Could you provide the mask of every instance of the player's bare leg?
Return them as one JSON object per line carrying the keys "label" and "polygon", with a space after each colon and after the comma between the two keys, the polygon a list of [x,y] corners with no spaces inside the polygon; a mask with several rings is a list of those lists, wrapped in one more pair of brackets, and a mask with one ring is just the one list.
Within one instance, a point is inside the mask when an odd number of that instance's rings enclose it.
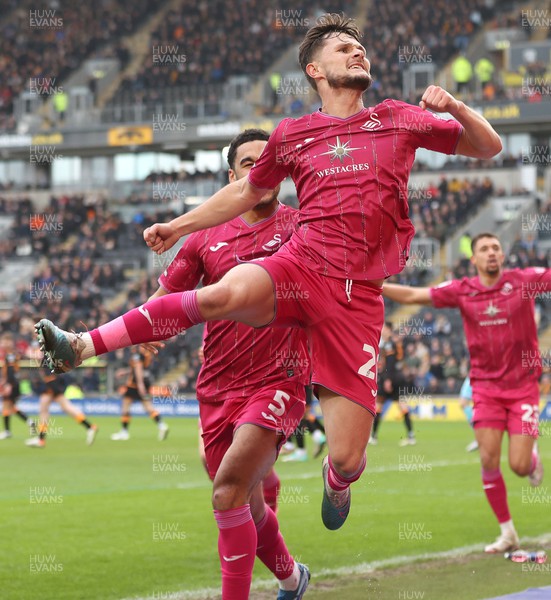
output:
{"label": "player's bare leg", "polygon": [[[263,495],[264,502],[277,514],[277,505],[280,487],[280,480],[273,466],[268,472],[262,482],[261,490]],[[199,423],[198,451],[201,462],[208,475],[209,473],[204,445],[204,441],[202,435],[202,427]],[[254,520],[254,513],[251,500],[251,510]]]}
{"label": "player's bare leg", "polygon": [[158,411],[154,407],[152,401],[145,397],[142,401],[144,408],[147,412],[152,420],[157,424],[158,430],[158,437],[159,441],[163,441],[167,438],[169,430],[167,423],[162,420],[162,417]]}
{"label": "player's bare leg", "polygon": [[28,417],[27,414],[20,410],[12,399],[8,398],[4,398],[2,404],[2,411],[4,426],[4,431],[0,432],[0,440],[10,439],[12,436],[10,425],[11,416],[16,415],[29,426],[32,435],[36,435],[36,428],[34,420]]}
{"label": "player's bare leg", "polygon": [[509,441],[509,464],[512,471],[520,477],[524,477],[528,476],[531,484],[536,487],[540,485],[543,479],[543,465],[537,450],[536,439],[528,435],[512,434]]}
{"label": "player's bare leg", "polygon": [[46,392],[39,395],[39,408],[38,431],[38,436],[26,440],[26,445],[31,447],[44,448],[48,428],[49,416],[49,407],[54,399],[53,393]]}
{"label": "player's bare leg", "polygon": [[495,428],[485,427],[475,429],[475,433],[479,446],[482,471],[482,477],[483,487],[488,501],[499,523],[501,530],[501,534],[495,542],[485,547],[485,553],[501,553],[516,550],[519,543],[519,539],[513,524],[509,510],[507,499],[507,491],[500,467],[501,448],[503,436],[503,431]]}
{"label": "player's bare leg", "polygon": [[262,494],[261,483],[274,464],[277,454],[278,432],[251,424],[243,424],[235,433],[232,444],[224,456],[214,479],[212,500],[215,516],[219,529],[219,551],[222,570],[223,598],[248,598],[255,555],[259,557],[280,582],[280,598],[286,598],[285,591],[292,592],[308,585],[309,572],[293,560],[286,547],[273,511],[266,506]]}
{"label": "player's bare leg", "polygon": [[2,403],[2,412],[4,423],[4,431],[0,433],[0,439],[7,439],[13,436],[10,429],[10,420],[13,410],[13,403],[6,399],[4,399]]}
{"label": "player's bare leg", "polygon": [[86,441],[89,446],[94,442],[98,430],[96,425],[92,424],[83,413],[76,408],[64,394],[58,394],[55,399],[65,413],[74,418],[77,422],[85,427],[87,431]]}
{"label": "player's bare leg", "polygon": [[409,407],[406,401],[400,400],[399,403],[399,407],[404,419],[404,423],[406,428],[407,437],[401,440],[399,444],[400,446],[415,445],[416,443],[415,435],[413,430],[410,413]]}
{"label": "player's bare leg", "polygon": [[[262,267],[251,263],[235,266],[218,283],[196,290],[171,294],[156,298],[89,332],[72,333],[63,331],[46,319],[42,319],[35,326],[39,342],[47,363],[52,372],[59,373],[67,372],[77,367],[87,358],[136,344],[151,342],[166,339],[204,321],[226,319],[239,321],[250,326],[261,326],[270,322],[274,315],[275,300],[272,279]],[[158,327],[162,323],[172,322],[172,327]]]}
{"label": "player's bare leg", "polygon": [[329,453],[323,463],[324,493],[322,507],[322,518],[325,526],[332,530],[340,528],[346,519],[350,508],[350,485],[360,477],[366,465],[366,450],[372,427],[374,417],[369,411],[358,404],[340,396],[320,386],[320,403],[323,414]]}
{"label": "player's bare leg", "polygon": [[130,436],[128,431],[129,423],[130,425],[132,399],[127,396],[123,396],[121,403],[121,430],[111,435],[110,439],[114,441],[125,441],[129,440]]}
{"label": "player's bare leg", "polygon": [[376,407],[376,414],[374,418],[372,430],[368,444],[373,445],[377,445],[378,441],[378,430],[382,420],[382,418],[384,403],[381,399],[381,396],[377,396]]}

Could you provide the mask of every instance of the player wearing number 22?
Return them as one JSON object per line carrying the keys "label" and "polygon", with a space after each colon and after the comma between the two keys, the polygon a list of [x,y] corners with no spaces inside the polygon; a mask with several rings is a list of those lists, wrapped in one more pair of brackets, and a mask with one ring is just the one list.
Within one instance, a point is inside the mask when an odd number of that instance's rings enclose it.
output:
{"label": "player wearing number 22", "polygon": [[551,290],[551,271],[543,268],[503,270],[505,257],[499,240],[492,233],[480,233],[472,239],[472,261],[478,273],[476,277],[447,281],[434,288],[418,288],[388,284],[384,286],[383,295],[406,304],[431,304],[437,308],[458,308],[462,316],[471,362],[470,376],[474,406],[472,419],[480,451],[483,487],[490,505],[501,527],[501,534],[496,541],[485,548],[487,553],[498,553],[516,550],[520,542],[509,512],[505,483],[500,470],[501,445],[504,431],[509,434],[509,463],[512,470],[521,477],[528,476],[532,486],[540,486],[543,476],[543,466],[537,450],[539,399],[538,380],[542,372],[534,310],[535,295]]}
{"label": "player wearing number 22", "polygon": [[[143,232],[146,242],[157,254],[167,251],[184,235],[228,221],[254,207],[264,195],[290,176],[296,185],[299,204],[298,228],[284,246],[266,259],[236,266],[214,285],[158,298],[88,333],[74,334],[63,332],[44,319],[36,326],[42,347],[53,368],[69,370],[89,356],[110,352],[118,347],[161,339],[153,324],[160,319],[174,319],[182,330],[204,321],[231,319],[253,326],[290,326],[306,328],[312,344],[312,381],[323,411],[329,456],[323,460],[322,520],[332,531],[343,526],[351,506],[350,485],[361,477],[366,463],[366,451],[375,413],[377,352],[385,313],[381,293],[384,279],[404,269],[414,229],[408,217],[407,186],[417,147],[444,153],[489,158],[501,151],[501,141],[487,120],[438,86],[428,86],[418,107],[388,98],[374,107],[363,107],[362,95],[371,83],[370,67],[357,25],[343,15],[325,14],[308,31],[299,49],[299,60],[306,77],[321,98],[322,109],[298,119],[286,118],[278,125],[248,176],[228,184],[197,208],[167,223],[154,224]],[[449,113],[453,119],[438,118],[434,112]]]}

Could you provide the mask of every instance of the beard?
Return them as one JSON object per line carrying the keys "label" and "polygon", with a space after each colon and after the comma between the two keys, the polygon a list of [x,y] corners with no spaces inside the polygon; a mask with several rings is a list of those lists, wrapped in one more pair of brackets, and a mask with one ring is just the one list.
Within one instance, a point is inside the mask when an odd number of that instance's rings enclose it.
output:
{"label": "beard", "polygon": [[277,188],[272,191],[269,195],[262,198],[261,199],[253,208],[256,209],[268,206],[274,202],[276,200],[277,200],[280,189],[279,185]]}
{"label": "beard", "polygon": [[371,75],[365,72],[352,75],[350,74],[339,76],[333,76],[327,73],[327,82],[329,86],[334,89],[352,89],[364,92],[370,87],[373,81]]}
{"label": "beard", "polygon": [[491,267],[487,267],[486,269],[486,273],[491,276],[493,276],[499,273],[500,269],[499,265],[492,265]]}

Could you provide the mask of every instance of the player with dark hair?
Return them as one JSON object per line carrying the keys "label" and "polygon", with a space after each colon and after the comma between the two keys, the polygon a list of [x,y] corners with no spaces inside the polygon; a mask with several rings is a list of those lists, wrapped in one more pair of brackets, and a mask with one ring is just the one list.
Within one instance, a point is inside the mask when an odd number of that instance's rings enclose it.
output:
{"label": "player with dark hair", "polygon": [[36,435],[36,426],[34,420],[30,418],[15,405],[20,397],[20,386],[18,377],[20,356],[16,348],[13,335],[8,333],[2,337],[2,364],[0,384],[3,405],[2,408],[4,431],[0,432],[0,440],[10,439],[12,436],[10,425],[11,416],[16,415],[29,426],[30,435]]}
{"label": "player with dark hair", "polygon": [[128,430],[131,418],[131,414],[130,410],[133,402],[137,401],[141,402],[153,421],[157,424],[158,430],[158,438],[160,442],[166,439],[169,431],[169,427],[162,419],[161,415],[154,407],[150,398],[150,393],[151,383],[149,369],[153,354],[151,350],[141,347],[131,354],[129,362],[129,373],[125,388],[122,393],[121,426],[121,430],[111,435],[111,440],[116,441],[127,441],[130,437]]}
{"label": "player with dark hair", "polygon": [[[323,461],[322,519],[327,529],[340,529],[350,510],[350,485],[359,479],[366,465],[366,449],[375,413],[377,356],[384,311],[381,289],[384,279],[401,271],[405,266],[414,229],[408,216],[407,185],[417,148],[489,159],[502,149],[500,138],[483,117],[438,86],[428,86],[418,107],[388,98],[370,109],[363,106],[362,94],[371,84],[370,66],[355,23],[343,15],[325,14],[308,31],[299,51],[301,67],[321,98],[321,110],[297,119],[284,118],[272,134],[263,152],[248,176],[230,183],[196,209],[167,223],[154,225],[143,231],[146,242],[157,254],[167,251],[184,235],[224,223],[251,209],[289,175],[295,183],[300,206],[298,229],[275,255],[232,268],[218,283],[196,290],[157,298],[88,333],[74,334],[62,331],[44,318],[35,326],[51,368],[63,371],[76,367],[86,357],[105,353],[124,346],[161,339],[154,324],[160,319],[173,319],[175,333],[204,321],[231,319],[256,327],[289,325],[305,328],[312,342],[313,384],[323,412],[329,454]],[[441,119],[430,111],[449,113],[453,119]]]}
{"label": "player with dark hair", "polygon": [[538,381],[541,374],[541,366],[534,309],[534,296],[551,289],[551,271],[545,268],[503,269],[505,256],[498,238],[492,233],[481,233],[473,238],[471,262],[477,270],[477,277],[447,281],[433,288],[415,288],[401,285],[385,284],[383,294],[394,301],[407,304],[421,304],[432,305],[436,308],[458,308],[462,316],[471,362],[470,378],[474,407],[472,419],[481,457],[483,487],[490,505],[501,527],[501,534],[496,541],[485,548],[486,553],[501,553],[518,549],[519,541],[509,510],[505,483],[500,468],[501,448],[504,431],[509,435],[509,467],[520,477],[527,477],[533,486],[540,486],[543,476],[543,466],[537,450],[539,403]]}
{"label": "player with dark hair", "polygon": [[[202,351],[204,361],[198,376],[196,389],[199,406],[206,467],[213,484],[212,502],[219,531],[219,550],[222,573],[222,595],[224,599],[248,598],[256,554],[280,582],[280,600],[300,598],[308,586],[309,572],[306,566],[294,561],[279,530],[278,519],[269,504],[275,509],[279,480],[273,468],[279,449],[299,422],[304,412],[304,385],[309,382],[310,366],[305,333],[297,328],[266,328],[257,330],[235,321],[215,321],[206,323]],[[296,226],[297,211],[278,202],[279,186],[266,195],[250,210],[227,223],[189,236],[171,263],[159,278],[160,286],[152,298],[194,289],[201,280],[206,285],[213,284],[238,264],[270,256],[289,239]],[[228,150],[229,180],[234,181],[246,177],[266,146],[269,135],[262,130],[250,129],[233,138]]]}

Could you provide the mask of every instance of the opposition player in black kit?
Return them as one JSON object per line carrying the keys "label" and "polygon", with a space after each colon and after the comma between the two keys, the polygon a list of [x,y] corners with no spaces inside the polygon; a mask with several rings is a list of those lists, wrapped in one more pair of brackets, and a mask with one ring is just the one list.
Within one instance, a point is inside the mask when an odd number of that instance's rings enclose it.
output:
{"label": "opposition player in black kit", "polygon": [[38,377],[33,383],[34,390],[39,396],[39,413],[38,435],[30,438],[25,442],[28,447],[44,448],[46,443],[46,438],[50,424],[49,409],[52,402],[57,402],[64,412],[75,419],[77,423],[83,426],[86,430],[86,441],[87,445],[92,445],[97,434],[98,428],[87,419],[86,415],[77,409],[65,395],[67,384],[63,376],[57,376],[49,372],[47,365],[43,360],[41,365],[37,372]]}
{"label": "opposition player in black kit", "polygon": [[402,373],[400,364],[403,357],[403,349],[402,342],[393,334],[391,322],[386,321],[382,329],[380,345],[377,404],[377,413],[374,420],[372,433],[369,443],[376,446],[378,439],[378,431],[382,418],[382,411],[386,401],[397,401],[403,416],[408,436],[400,441],[400,446],[415,445],[416,442],[408,406],[406,402],[400,399],[404,392],[408,382]]}
{"label": "opposition player in black kit", "polygon": [[16,415],[29,426],[31,435],[36,435],[35,423],[32,419],[28,418],[26,414],[17,408],[16,404],[20,395],[20,388],[18,376],[20,357],[16,349],[14,339],[11,334],[5,334],[2,339],[2,365],[0,385],[3,403],[3,415],[4,431],[0,432],[0,440],[10,439],[12,436],[10,425],[11,416]]}
{"label": "opposition player in black kit", "polygon": [[129,373],[125,388],[122,393],[121,430],[116,433],[111,435],[111,440],[116,441],[127,441],[130,437],[128,430],[131,417],[130,411],[133,401],[140,401],[152,419],[158,426],[158,437],[159,441],[165,440],[168,434],[169,428],[153,405],[150,398],[150,389],[151,385],[149,369],[153,355],[151,351],[141,346],[133,352],[130,358],[129,365]]}

